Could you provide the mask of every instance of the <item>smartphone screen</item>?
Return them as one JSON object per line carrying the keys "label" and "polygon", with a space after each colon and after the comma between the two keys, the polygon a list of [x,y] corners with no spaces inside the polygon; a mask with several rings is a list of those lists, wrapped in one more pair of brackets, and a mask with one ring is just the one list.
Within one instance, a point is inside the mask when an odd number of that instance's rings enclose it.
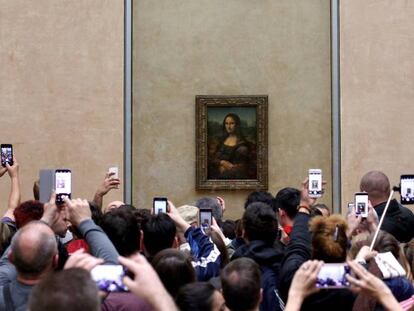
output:
{"label": "smartphone screen", "polygon": [[71,171],[66,169],[60,169],[55,171],[55,180],[56,202],[59,203],[63,203],[64,197],[72,198],[71,197]]}
{"label": "smartphone screen", "polygon": [[322,194],[322,173],[321,169],[309,169],[309,185],[308,190],[310,198],[311,197],[320,197]]}
{"label": "smartphone screen", "polygon": [[10,144],[1,144],[1,165],[4,167],[6,167],[6,163],[8,163],[11,167],[13,164],[13,152],[12,145]]}
{"label": "smartphone screen", "polygon": [[316,287],[321,288],[342,288],[349,287],[350,285],[346,278],[346,274],[350,274],[350,267],[345,263],[324,264],[321,269],[318,275],[316,283]]}
{"label": "smartphone screen", "polygon": [[167,208],[168,202],[167,198],[163,197],[156,197],[154,198],[153,199],[153,214],[166,213],[167,213]]}
{"label": "smartphone screen", "polygon": [[210,209],[203,209],[203,208],[199,210],[199,221],[200,227],[202,227],[204,229],[208,229],[211,227],[212,221],[212,210]]}
{"label": "smartphone screen", "polygon": [[400,186],[401,184],[401,192],[400,190],[401,196],[401,204],[414,204],[414,175],[401,175]]}
{"label": "smartphone screen", "polygon": [[112,172],[111,178],[115,178],[115,179],[119,178],[118,175],[118,167],[110,167],[108,171],[111,175]]}
{"label": "smartphone screen", "polygon": [[357,192],[359,193],[355,193],[354,202],[355,214],[366,218],[368,215],[368,193],[364,192]]}
{"label": "smartphone screen", "polygon": [[100,290],[107,292],[123,292],[128,291],[128,288],[124,285],[122,280],[125,274],[123,266],[119,265],[98,265],[91,270],[91,276],[97,285]]}

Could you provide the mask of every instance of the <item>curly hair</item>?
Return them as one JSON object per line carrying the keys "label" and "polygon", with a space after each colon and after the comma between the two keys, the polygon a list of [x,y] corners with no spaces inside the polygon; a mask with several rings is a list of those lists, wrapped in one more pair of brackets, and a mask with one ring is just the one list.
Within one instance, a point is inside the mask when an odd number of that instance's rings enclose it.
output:
{"label": "curly hair", "polygon": [[347,224],[344,218],[339,215],[332,215],[328,217],[317,216],[312,219],[309,224],[310,230],[312,233],[312,257],[315,259],[322,260],[328,263],[338,263],[346,261],[348,241],[346,234]]}

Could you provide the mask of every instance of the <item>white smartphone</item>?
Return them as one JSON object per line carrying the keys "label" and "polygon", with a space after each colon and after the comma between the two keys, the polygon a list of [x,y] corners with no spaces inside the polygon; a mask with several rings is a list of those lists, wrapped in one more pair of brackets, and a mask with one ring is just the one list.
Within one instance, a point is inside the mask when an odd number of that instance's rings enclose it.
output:
{"label": "white smartphone", "polygon": [[165,197],[154,197],[153,200],[153,214],[155,215],[161,213],[167,213],[168,209],[167,210],[168,203],[168,199]]}
{"label": "white smartphone", "polygon": [[61,204],[64,202],[64,198],[66,197],[71,198],[71,188],[72,190],[71,183],[71,170],[67,169],[57,169],[55,172],[55,183],[56,199],[56,203]]}
{"label": "white smartphone", "polygon": [[118,179],[119,177],[118,172],[118,170],[119,172],[118,167],[111,167],[108,169],[108,173],[112,174],[111,173],[114,175],[111,175],[111,178],[115,178]]}
{"label": "white smartphone", "polygon": [[368,217],[368,193],[366,192],[356,192],[354,196],[354,204],[355,214],[365,218]]}
{"label": "white smartphone", "polygon": [[350,267],[345,263],[334,263],[330,264],[324,264],[318,274],[316,283],[316,287],[321,288],[329,288],[334,289],[345,288],[350,286],[350,284],[346,278],[346,274],[350,274]]}
{"label": "white smartphone", "polygon": [[320,169],[309,169],[309,184],[308,188],[309,196],[315,198],[321,197],[322,195],[322,170]]}

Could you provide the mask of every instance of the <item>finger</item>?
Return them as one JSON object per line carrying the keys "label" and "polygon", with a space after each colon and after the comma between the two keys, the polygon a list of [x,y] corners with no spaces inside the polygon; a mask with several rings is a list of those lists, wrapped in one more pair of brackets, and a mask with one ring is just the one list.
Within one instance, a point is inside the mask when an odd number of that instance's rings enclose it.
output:
{"label": "finger", "polygon": [[135,282],[128,276],[124,276],[123,281],[124,285],[126,285],[128,289],[131,289],[135,286]]}
{"label": "finger", "polygon": [[56,192],[54,191],[52,191],[49,202],[50,204],[55,205],[56,203]]}
{"label": "finger", "polygon": [[139,267],[137,264],[136,260],[132,260],[121,256],[119,257],[118,258],[119,262],[125,267],[129,270],[133,272],[135,274],[139,273]]}
{"label": "finger", "polygon": [[348,265],[350,266],[352,270],[355,274],[357,276],[361,278],[362,276],[363,278],[365,274],[364,271],[365,269],[359,264],[353,261],[348,261]]}
{"label": "finger", "polygon": [[90,256],[86,262],[85,261],[84,269],[89,271],[93,269],[96,266],[104,263],[104,260],[99,258],[95,258],[91,256],[91,258]]}

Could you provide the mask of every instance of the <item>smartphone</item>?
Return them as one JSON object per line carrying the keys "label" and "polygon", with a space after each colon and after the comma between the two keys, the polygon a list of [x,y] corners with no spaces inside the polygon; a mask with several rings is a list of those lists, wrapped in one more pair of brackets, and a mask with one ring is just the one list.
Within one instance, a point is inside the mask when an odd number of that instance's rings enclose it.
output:
{"label": "smartphone", "polygon": [[401,204],[414,204],[414,175],[401,175],[400,180],[400,185],[401,189],[400,191],[401,197]]}
{"label": "smartphone", "polygon": [[212,209],[206,208],[200,208],[199,211],[199,221],[200,227],[201,227],[206,230],[210,229],[210,228],[212,224]]}
{"label": "smartphone", "polygon": [[108,171],[111,175],[112,172],[113,176],[112,174],[111,177],[112,178],[118,179],[119,178],[118,175],[118,167],[110,167]]}
{"label": "smartphone", "polygon": [[324,264],[318,274],[316,283],[316,287],[321,288],[333,288],[331,289],[340,288],[345,288],[350,286],[350,284],[346,278],[346,274],[350,274],[350,267],[345,263],[333,263],[331,264]]}
{"label": "smartphone", "polygon": [[366,192],[356,192],[354,196],[354,204],[355,214],[365,218],[368,217],[368,193]]}
{"label": "smartphone", "polygon": [[118,265],[98,265],[91,270],[91,276],[97,285],[98,289],[107,292],[123,292],[128,291],[128,288],[124,285],[122,280],[125,274],[124,266]]}
{"label": "smartphone", "polygon": [[168,209],[167,210],[168,203],[168,199],[165,197],[154,197],[153,200],[153,214],[155,215],[161,213],[167,213]]}
{"label": "smartphone", "polygon": [[67,169],[59,169],[55,170],[55,183],[56,199],[56,203],[61,205],[64,201],[65,196],[66,197],[71,198],[71,192],[72,187],[71,186],[71,170]]}
{"label": "smartphone", "polygon": [[6,167],[6,163],[8,163],[11,167],[13,164],[13,148],[11,144],[1,144],[1,165],[4,167]]}
{"label": "smartphone", "polygon": [[308,175],[309,179],[309,185],[308,189],[309,195],[310,197],[317,198],[322,196],[322,170],[320,169],[309,169]]}

